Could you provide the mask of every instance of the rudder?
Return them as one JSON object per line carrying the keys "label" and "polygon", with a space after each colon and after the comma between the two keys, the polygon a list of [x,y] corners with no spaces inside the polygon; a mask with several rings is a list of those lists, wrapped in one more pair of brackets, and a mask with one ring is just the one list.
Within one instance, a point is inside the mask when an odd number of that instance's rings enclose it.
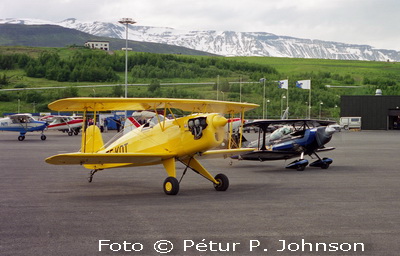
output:
{"label": "rudder", "polygon": [[82,136],[82,143],[81,152],[86,153],[92,153],[97,152],[102,149],[104,148],[104,144],[100,129],[95,125],[92,125],[87,128],[85,133]]}

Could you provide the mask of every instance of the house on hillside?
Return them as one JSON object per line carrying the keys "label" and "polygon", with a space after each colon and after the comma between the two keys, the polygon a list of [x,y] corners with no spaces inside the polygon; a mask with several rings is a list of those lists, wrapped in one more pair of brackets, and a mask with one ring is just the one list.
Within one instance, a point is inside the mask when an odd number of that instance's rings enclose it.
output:
{"label": "house on hillside", "polygon": [[93,49],[98,49],[102,50],[109,51],[110,47],[109,46],[109,41],[87,41],[85,44],[86,47]]}

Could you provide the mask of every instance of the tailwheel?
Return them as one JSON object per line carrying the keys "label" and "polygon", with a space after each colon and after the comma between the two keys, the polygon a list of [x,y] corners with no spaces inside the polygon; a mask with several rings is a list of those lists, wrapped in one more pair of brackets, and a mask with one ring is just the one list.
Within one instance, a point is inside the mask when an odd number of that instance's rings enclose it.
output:
{"label": "tailwheel", "polygon": [[215,184],[214,182],[214,188],[218,191],[226,191],[228,189],[229,185],[229,180],[227,176],[223,174],[218,174],[215,176],[215,180],[218,181],[218,184]]}
{"label": "tailwheel", "polygon": [[179,181],[174,177],[167,177],[164,182],[163,187],[165,194],[170,195],[176,195],[179,191]]}
{"label": "tailwheel", "polygon": [[25,138],[26,137],[22,135],[18,137],[19,142],[20,141],[23,141]]}
{"label": "tailwheel", "polygon": [[90,184],[92,182],[94,174],[99,170],[97,169],[93,169],[95,170],[91,170],[89,174],[88,181]]}

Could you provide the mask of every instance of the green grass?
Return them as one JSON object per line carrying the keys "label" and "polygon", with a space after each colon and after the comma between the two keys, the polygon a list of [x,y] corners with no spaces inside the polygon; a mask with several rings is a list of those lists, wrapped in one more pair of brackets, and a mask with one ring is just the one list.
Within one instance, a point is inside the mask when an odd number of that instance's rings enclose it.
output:
{"label": "green grass", "polygon": [[[361,85],[364,77],[368,77],[391,78],[400,81],[400,64],[395,62],[358,61],[350,60],[340,60],[318,59],[279,58],[274,57],[232,57],[233,60],[242,61],[266,65],[269,65],[277,69],[281,75],[282,79],[289,78],[303,74],[308,73],[329,72],[333,74],[337,74],[342,76],[349,75],[356,80],[357,84]],[[308,79],[308,77],[304,77],[303,79]]]}
{"label": "green grass", "polygon": [[[384,95],[398,95],[400,91],[400,63],[360,61],[332,60],[284,58],[268,57],[228,57],[229,60],[240,62],[247,62],[264,65],[268,65],[276,69],[280,74],[267,76],[269,83],[267,87],[267,97],[271,101],[268,107],[268,112],[275,117],[279,116],[281,104],[281,96],[287,92],[276,87],[273,81],[289,78],[290,85],[290,107],[294,117],[301,117],[306,110],[305,103],[308,98],[308,91],[294,88],[294,81],[312,78],[313,114],[318,113],[318,105],[320,101],[324,102],[323,116],[338,117],[340,104],[340,95],[354,95],[373,94],[376,88],[382,88]],[[168,85],[162,86],[158,91],[152,92],[148,91],[147,87],[137,86],[131,86],[128,93],[129,97],[172,97],[216,99],[216,92],[212,85]],[[0,75],[6,74],[11,80],[11,84],[2,88],[11,88],[18,87],[29,88],[86,85],[93,85],[93,82],[82,82],[76,83],[51,81],[46,79],[26,77],[24,70],[0,70]],[[39,56],[42,51],[52,51],[58,53],[62,59],[69,59],[75,52],[86,49],[52,48],[17,47],[0,47],[0,54],[19,53],[26,53],[34,57]],[[32,112],[33,107],[31,103],[22,100],[27,97],[28,91],[18,92],[0,92],[0,94],[13,94],[12,101],[0,101],[0,113],[17,111],[18,106],[16,98],[21,98],[21,112]],[[365,79],[379,79],[395,81],[397,85],[392,86],[370,85],[356,89],[327,89],[323,85],[346,85],[343,79],[337,79],[337,77],[347,77],[354,79],[353,85],[364,85]],[[242,101],[262,104],[262,85],[256,81],[264,75],[258,74],[253,77],[255,83],[243,85]],[[108,97],[113,94],[113,88],[109,87],[99,88],[82,88],[78,90],[79,96],[85,96]],[[189,79],[175,78],[160,80],[161,83],[198,83],[202,82],[217,83],[217,77]],[[63,94],[62,88],[52,90],[42,90],[36,91],[44,97],[44,102],[40,102],[42,108],[55,97]],[[220,82],[229,81],[238,81],[241,75],[244,81],[250,81],[251,74],[245,73],[232,73],[231,77],[220,77]],[[239,92],[232,92],[219,93],[219,99],[239,101]],[[150,83],[152,79],[141,79],[133,78],[129,75],[128,83]],[[119,80],[113,84],[124,84],[125,72],[118,72]],[[192,58],[226,58],[218,57],[190,56]],[[263,110],[258,109],[254,113],[258,117]],[[109,82],[95,84],[110,84]],[[134,56],[135,52],[128,53]]]}

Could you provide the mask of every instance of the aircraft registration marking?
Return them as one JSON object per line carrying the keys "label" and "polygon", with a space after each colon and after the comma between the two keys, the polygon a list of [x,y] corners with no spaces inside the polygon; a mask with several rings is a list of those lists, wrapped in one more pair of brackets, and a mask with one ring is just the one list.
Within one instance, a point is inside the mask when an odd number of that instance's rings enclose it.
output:
{"label": "aircraft registration marking", "polygon": [[105,152],[108,153],[127,153],[128,151],[128,143],[126,143],[115,147],[114,148],[107,151]]}

